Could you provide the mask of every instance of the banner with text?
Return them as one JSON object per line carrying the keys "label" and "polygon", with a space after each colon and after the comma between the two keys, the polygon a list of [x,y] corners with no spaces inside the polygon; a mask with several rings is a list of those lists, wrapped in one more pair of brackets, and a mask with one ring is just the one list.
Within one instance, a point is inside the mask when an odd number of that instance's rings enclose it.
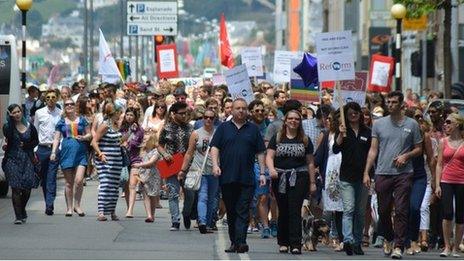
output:
{"label": "banner with text", "polygon": [[345,104],[349,102],[354,102],[358,103],[361,107],[365,106],[366,93],[368,78],[368,74],[365,70],[361,72],[355,72],[355,80],[350,80],[340,81],[340,94],[335,87],[334,93],[333,104],[332,104],[335,109],[338,109],[340,106],[338,96],[341,95],[342,99]]}
{"label": "banner with text", "polygon": [[340,32],[320,33],[316,35],[316,44],[318,64],[318,76],[320,82],[329,81],[354,80],[355,76],[355,71],[353,55],[352,36],[351,31],[344,31]]}
{"label": "banner with text", "polygon": [[234,100],[237,98],[243,98],[249,103],[254,100],[254,95],[252,89],[250,80],[247,71],[247,67],[243,64],[230,69],[225,72],[225,79],[228,86],[229,92]]}
{"label": "banner with text", "polygon": [[262,56],[261,47],[246,47],[241,50],[241,58],[242,64],[246,65],[248,76],[251,77],[263,76],[263,61]]}
{"label": "banner with text", "polygon": [[291,78],[291,72],[292,70],[291,65],[291,61],[292,59],[301,60],[303,56],[303,53],[301,52],[282,51],[278,50],[279,51],[275,51],[274,58],[274,62],[273,79],[275,83],[285,83],[290,82]]}

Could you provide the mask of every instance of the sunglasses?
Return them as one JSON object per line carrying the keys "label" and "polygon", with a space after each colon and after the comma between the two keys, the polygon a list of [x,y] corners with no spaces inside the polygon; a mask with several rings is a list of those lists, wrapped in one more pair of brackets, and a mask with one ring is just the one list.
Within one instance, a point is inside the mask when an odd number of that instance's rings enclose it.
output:
{"label": "sunglasses", "polygon": [[56,96],[46,96],[46,100],[53,100],[51,99],[55,100],[56,98]]}
{"label": "sunglasses", "polygon": [[179,115],[184,116],[188,113],[186,112],[176,112],[175,114]]}
{"label": "sunglasses", "polygon": [[255,110],[254,111],[254,112],[259,113],[263,113],[266,111],[263,109],[257,109]]}
{"label": "sunglasses", "polygon": [[203,116],[203,119],[208,120],[206,119],[213,120],[216,118],[213,116]]}
{"label": "sunglasses", "polygon": [[444,123],[448,125],[452,124],[453,122],[450,120],[446,120]]}
{"label": "sunglasses", "polygon": [[429,110],[428,113],[430,114],[434,114],[438,112],[439,111],[433,110]]}
{"label": "sunglasses", "polygon": [[416,115],[413,117],[417,120],[423,119],[423,116],[421,115]]}
{"label": "sunglasses", "polygon": [[75,103],[65,103],[64,105],[66,106],[64,107],[73,106],[75,105]]}
{"label": "sunglasses", "polygon": [[161,108],[166,109],[166,106],[155,106],[155,109]]}

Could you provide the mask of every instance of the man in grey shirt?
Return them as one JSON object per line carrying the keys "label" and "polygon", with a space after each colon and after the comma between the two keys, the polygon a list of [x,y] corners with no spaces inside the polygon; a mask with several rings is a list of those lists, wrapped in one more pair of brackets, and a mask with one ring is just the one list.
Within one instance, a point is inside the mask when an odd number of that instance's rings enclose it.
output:
{"label": "man in grey shirt", "polygon": [[[364,173],[363,183],[369,188],[370,184],[369,172],[373,165],[378,154],[377,165],[375,170],[376,176],[375,192],[377,193],[380,224],[383,228],[385,234],[384,253],[387,256],[391,255],[392,259],[401,259],[404,248],[404,244],[408,228],[409,206],[413,173],[412,158],[419,156],[422,152],[422,139],[419,126],[416,121],[404,115],[404,97],[402,93],[398,91],[394,91],[388,95],[387,104],[390,115],[374,122],[372,133],[372,140]],[[392,202],[395,206],[394,229],[392,226],[391,211],[392,213]],[[391,246],[394,239],[394,247]]]}

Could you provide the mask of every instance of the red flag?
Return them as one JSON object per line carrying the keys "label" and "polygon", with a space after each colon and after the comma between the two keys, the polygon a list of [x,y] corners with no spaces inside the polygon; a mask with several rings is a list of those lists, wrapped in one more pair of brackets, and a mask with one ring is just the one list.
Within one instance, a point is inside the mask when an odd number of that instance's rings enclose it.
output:
{"label": "red flag", "polygon": [[225,20],[225,18],[224,14],[221,14],[220,23],[220,33],[219,37],[220,43],[221,60],[221,64],[231,69],[234,65],[234,60],[231,47],[229,41]]}

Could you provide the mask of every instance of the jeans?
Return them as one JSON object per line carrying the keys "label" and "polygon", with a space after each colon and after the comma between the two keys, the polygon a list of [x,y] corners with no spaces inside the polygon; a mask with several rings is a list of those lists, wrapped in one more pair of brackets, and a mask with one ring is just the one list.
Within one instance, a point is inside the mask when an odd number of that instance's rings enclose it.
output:
{"label": "jeans", "polygon": [[[383,228],[384,236],[385,239],[390,242],[394,239],[394,247],[404,250],[405,241],[407,236],[410,199],[412,184],[412,179],[413,173],[404,173],[397,175],[377,175],[376,178],[375,188],[378,198],[378,204],[380,224]],[[394,226],[393,228],[391,214],[392,216],[392,206],[395,205]]]}
{"label": "jeans", "polygon": [[239,183],[228,183],[226,184],[222,184],[221,187],[223,198],[227,213],[228,228],[229,238],[232,244],[236,246],[242,245],[246,244],[247,230],[251,203],[254,192],[254,185],[247,185]]}
{"label": "jeans", "polygon": [[419,231],[421,219],[421,207],[424,197],[427,184],[427,176],[425,175],[418,178],[414,178],[411,191],[410,202],[409,212],[408,233],[408,239],[411,241],[417,241],[419,236]]}
{"label": "jeans", "polygon": [[430,226],[430,206],[429,208],[431,198],[433,193],[432,190],[431,186],[430,181],[429,181],[426,188],[424,198],[421,205],[420,214],[421,218],[420,225],[420,230],[429,230]]}
{"label": "jeans", "polygon": [[[177,175],[173,175],[166,180],[166,185],[168,188],[168,198],[169,208],[171,215],[171,223],[180,223],[181,215],[179,208],[179,194],[181,185],[177,179]],[[195,197],[195,191],[188,190],[184,190],[184,205],[182,214],[189,217],[192,213]]]}
{"label": "jeans", "polygon": [[203,175],[201,179],[201,184],[200,189],[198,195],[198,204],[197,204],[199,224],[206,225],[211,228],[213,224],[213,212],[216,207],[217,203],[217,199],[216,195],[218,190],[219,182],[218,178],[211,175]]}
{"label": "jeans", "polygon": [[59,151],[56,152],[56,161],[50,161],[51,147],[43,146],[39,145],[36,153],[40,161],[41,165],[40,175],[42,178],[42,187],[45,201],[46,209],[54,210],[54,201],[56,197],[56,189],[57,185],[56,181],[59,162]]}
{"label": "jeans", "polygon": [[356,245],[361,245],[364,225],[366,205],[368,196],[368,192],[364,185],[363,185],[362,181],[354,182],[350,182],[340,181],[341,188],[341,192],[343,203],[343,217],[342,226],[344,241],[346,243],[350,243]]}

